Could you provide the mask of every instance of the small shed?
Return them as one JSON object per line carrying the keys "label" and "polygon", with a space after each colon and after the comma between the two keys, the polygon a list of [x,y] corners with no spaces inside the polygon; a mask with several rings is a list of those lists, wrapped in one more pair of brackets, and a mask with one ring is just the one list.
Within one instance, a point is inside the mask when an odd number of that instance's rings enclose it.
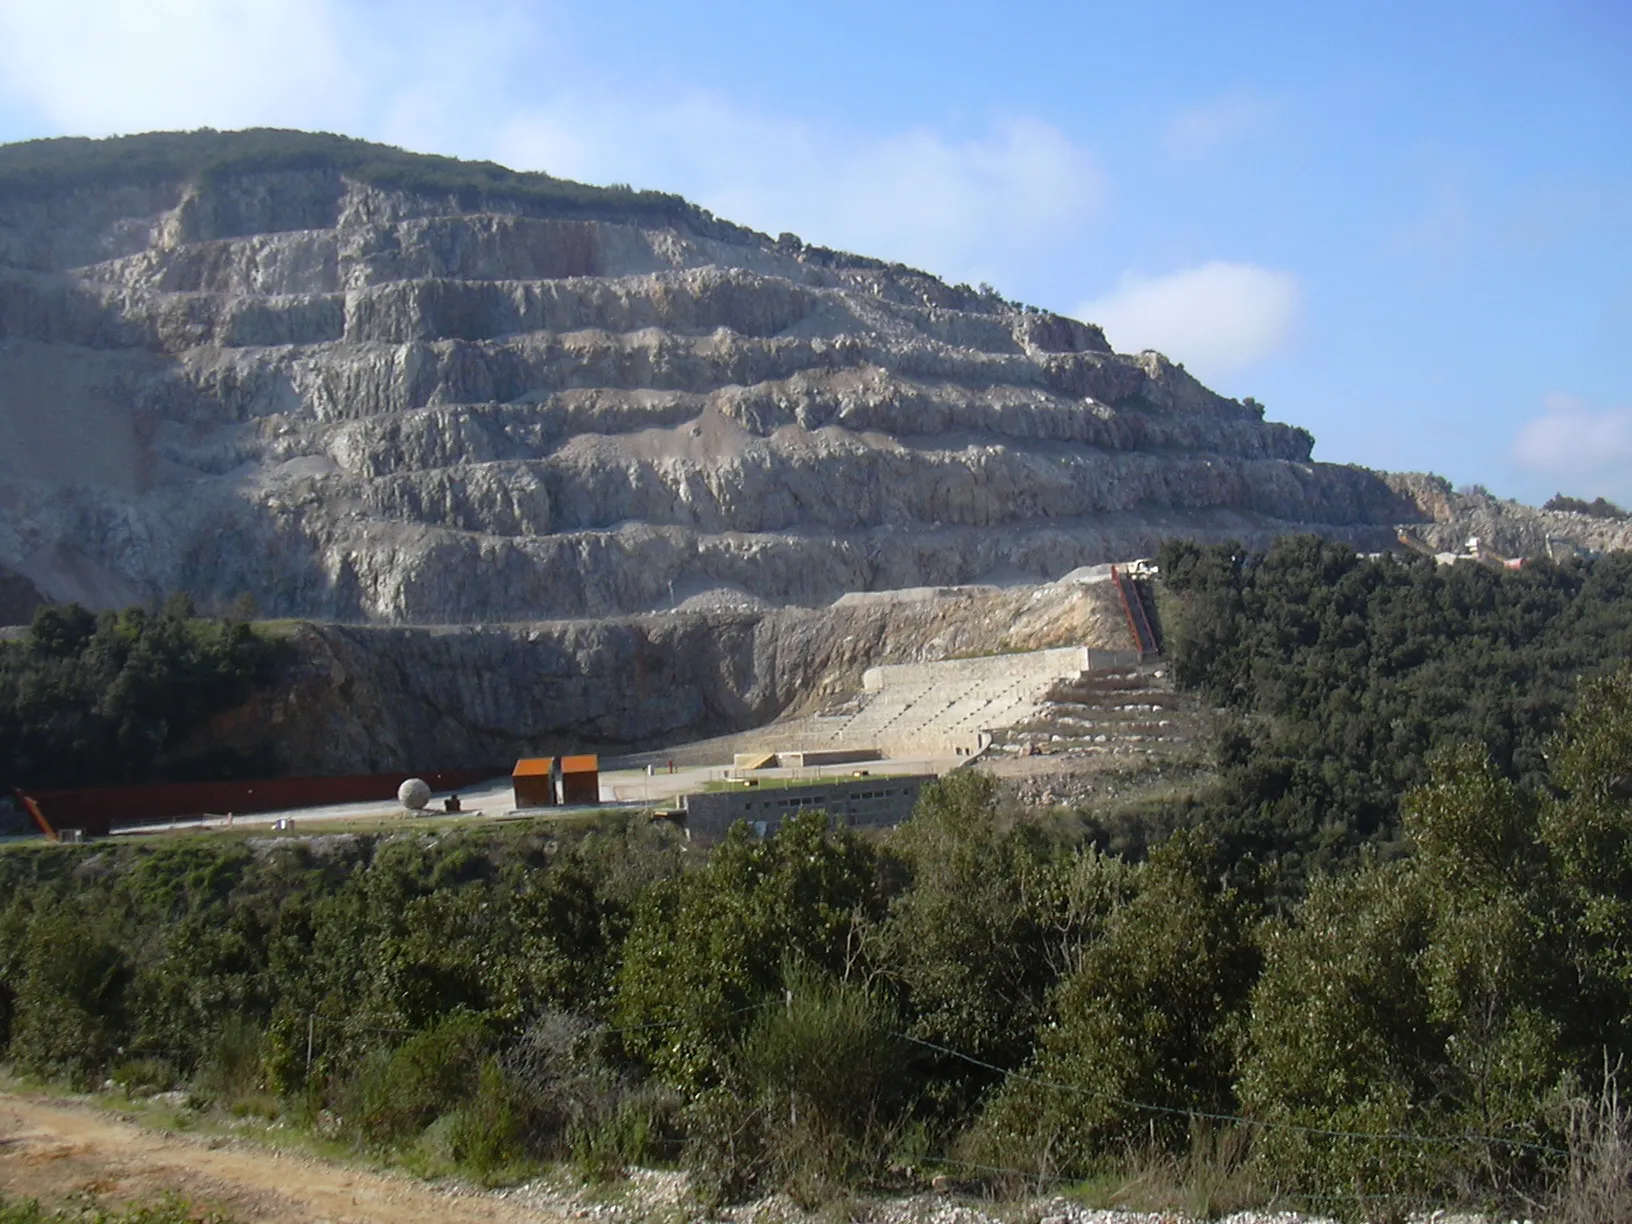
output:
{"label": "small shed", "polygon": [[562,803],[570,805],[594,805],[600,802],[598,770],[598,756],[594,754],[561,757],[561,785]]}
{"label": "small shed", "polygon": [[517,761],[512,774],[515,806],[519,808],[553,806],[557,803],[554,782],[555,759],[551,757],[524,758]]}

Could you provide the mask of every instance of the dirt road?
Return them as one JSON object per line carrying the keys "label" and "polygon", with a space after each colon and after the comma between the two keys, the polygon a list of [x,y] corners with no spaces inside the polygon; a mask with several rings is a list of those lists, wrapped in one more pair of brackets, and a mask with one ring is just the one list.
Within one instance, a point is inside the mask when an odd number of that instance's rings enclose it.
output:
{"label": "dirt road", "polygon": [[462,1195],[437,1189],[412,1178],[347,1166],[301,1154],[279,1152],[244,1141],[204,1138],[147,1129],[93,1107],[0,1093],[0,1189],[8,1195],[55,1203],[73,1194],[88,1194],[109,1205],[151,1200],[171,1191],[246,1224],[328,1222],[332,1224],[420,1221],[430,1224],[533,1224],[561,1219],[480,1194]]}

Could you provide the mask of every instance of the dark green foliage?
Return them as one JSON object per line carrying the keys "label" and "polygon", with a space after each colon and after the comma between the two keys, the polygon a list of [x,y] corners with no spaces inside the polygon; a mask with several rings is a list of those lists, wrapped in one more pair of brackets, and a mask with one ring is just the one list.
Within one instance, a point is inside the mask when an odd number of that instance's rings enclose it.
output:
{"label": "dark green foliage", "polygon": [[10,984],[15,1008],[9,1053],[23,1066],[34,1071],[64,1073],[80,1084],[90,1082],[118,1053],[126,1025],[126,997],[132,970],[122,947],[100,928],[94,916],[65,905],[42,910],[27,926],[19,979]]}
{"label": "dark green foliage", "polygon": [[93,186],[210,183],[233,175],[325,170],[384,187],[448,195],[470,209],[490,200],[543,208],[553,215],[628,216],[708,227],[713,218],[677,196],[616,186],[600,189],[536,173],[518,173],[492,163],[410,153],[397,148],[331,134],[269,129],[221,132],[205,129],[191,132],[163,132],[103,139],[55,138],[0,146],[0,198],[42,198]]}
{"label": "dark green foliage", "polygon": [[95,616],[77,605],[41,607],[22,642],[0,644],[0,787],[61,787],[234,776],[268,771],[269,762],[261,757],[199,751],[181,756],[180,746],[212,717],[239,704],[270,677],[278,658],[276,649],[241,622],[197,619],[188,600],[174,599],[156,616],[137,608]]}
{"label": "dark green foliage", "polygon": [[[1059,846],[1030,821],[1000,827],[995,780],[984,775],[960,772],[926,789],[914,816],[888,843],[909,877],[869,945],[872,962],[899,989],[911,1017],[909,1035],[1007,1069],[1020,1066],[1030,1053],[1037,1028],[1049,1013],[1049,992],[1061,975],[1074,969],[1110,911],[1132,887],[1121,863]],[[938,1096],[957,1109],[991,1084],[995,1073],[922,1047],[912,1053]]]}
{"label": "dark green foliage", "polygon": [[1613,521],[1623,521],[1632,516],[1617,505],[1600,496],[1590,502],[1563,494],[1558,492],[1544,504],[1543,509],[1570,512]]}
{"label": "dark green foliage", "polygon": [[1125,897],[1107,915],[1101,936],[1085,947],[1080,966],[1060,983],[1054,1005],[1055,1019],[1041,1038],[1036,1058],[994,1098],[972,1142],[985,1162],[1044,1173],[1089,1174],[1105,1156],[1151,1140],[1176,1148],[1189,1137],[1190,1119],[1179,1111],[1234,1112],[1232,1078],[1245,1027],[1247,993],[1256,977],[1258,954],[1250,939],[1242,900],[1220,881],[1212,846],[1191,834],[1171,838],[1134,875]]}
{"label": "dark green foliage", "polygon": [[821,1201],[843,1186],[877,1177],[886,1161],[906,1079],[900,1073],[902,1047],[893,1010],[879,995],[854,982],[837,981],[802,966],[790,965],[783,980],[784,1004],[761,1011],[732,1056],[726,1082],[701,1094],[689,1112],[693,1130],[687,1156],[706,1198],[733,1199],[767,1187],[783,1187],[808,1206]]}
{"label": "dark green foliage", "polygon": [[380,1051],[365,1059],[352,1088],[353,1103],[346,1113],[368,1143],[386,1148],[418,1135],[436,1119],[457,1109],[463,1102],[477,1094],[494,1043],[492,1034],[483,1022],[470,1014],[456,1013],[420,1031],[394,1049]]}
{"label": "dark green foliage", "polygon": [[[1241,1081],[1242,1102],[1253,1117],[1272,1123],[1387,1135],[1405,1131],[1410,1124],[1432,1130],[1444,1117],[1422,1118],[1421,1104],[1433,1102],[1447,1031],[1433,1022],[1427,988],[1416,968],[1429,943],[1427,903],[1402,863],[1370,867],[1352,876],[1318,881],[1298,911],[1296,925],[1275,931],[1268,942],[1265,972],[1253,998],[1251,1048]],[[1285,1188],[1320,1193],[1359,1189],[1366,1193],[1395,1191],[1418,1184],[1443,1154],[1433,1147],[1369,1139],[1343,1140],[1274,1126],[1258,1137],[1258,1155],[1283,1176]]]}
{"label": "dark green foliage", "polygon": [[1626,1126],[1606,1073],[1632,1053],[1632,671],[1589,682],[1527,780],[1476,748],[1452,744],[1429,755],[1389,857],[1372,850],[1271,906],[1265,872],[1200,830],[1179,829],[1133,865],[1086,845],[1083,826],[1038,823],[1004,807],[989,780],[967,771],[928,789],[912,821],[874,841],[807,813],[760,841],[740,827],[706,858],[664,828],[617,816],[572,835],[513,829],[240,842],[14,847],[0,858],[0,996],[10,1059],[32,1070],[149,1093],[174,1086],[237,1114],[285,1112],[424,1173],[515,1179],[545,1160],[571,1159],[591,1178],[619,1177],[631,1163],[683,1158],[706,1204],[777,1189],[812,1204],[857,1185],[900,1185],[942,1166],[1016,1186],[1060,1175],[1172,1182],[1142,1191],[1154,1202],[1241,1203],[1263,1194],[1337,1196],[1355,1212],[1396,1212],[1407,1196],[1506,1206],[1567,1190],[1583,1202],[1614,1198]]}
{"label": "dark green foliage", "polygon": [[1177,682],[1232,712],[1219,746],[1221,784],[1201,815],[1232,854],[1277,861],[1293,875],[1345,861],[1361,844],[1397,845],[1399,796],[1428,779],[1427,760],[1436,747],[1457,743],[1481,743],[1504,775],[1534,788],[1546,780],[1542,746],[1569,704],[1576,677],[1632,656],[1632,554],[1614,554],[1593,562],[1529,563],[1518,573],[1472,564],[1437,566],[1427,559],[1365,558],[1314,537],[1291,537],[1258,556],[1230,548],[1168,543],[1160,557],[1168,595],[1168,641]]}
{"label": "dark green foliage", "polygon": [[561,842],[541,834],[501,832],[391,838],[341,837],[314,844],[259,846],[197,838],[163,846],[29,847],[0,856],[0,894],[12,898],[0,919],[0,999],[10,1000],[10,1055],[38,1070],[79,1073],[107,1063],[116,1047],[129,1059],[165,1059],[211,1094],[226,1097],[263,1089],[287,1094],[359,1068],[367,1055],[462,1011],[500,1035],[521,1030],[529,1017],[551,1007],[602,1010],[633,906],[632,881],[676,870],[674,839],[644,826],[615,820]]}
{"label": "dark green foliage", "polygon": [[739,822],[700,871],[656,885],[641,899],[619,971],[615,1014],[627,1048],[678,1088],[696,1090],[722,1081],[731,1049],[753,1022],[752,1012],[779,998],[784,964],[805,961],[815,969],[842,976],[860,955],[862,933],[879,910],[873,851],[846,829],[828,832],[825,813],[805,812],[784,824],[775,837],[757,842]]}
{"label": "dark green foliage", "polygon": [[[1474,749],[1456,750],[1434,759],[1430,781],[1406,799],[1406,827],[1417,853],[1397,863],[1366,863],[1355,875],[1319,881],[1293,919],[1269,937],[1266,969],[1254,992],[1250,1053],[1242,1069],[1242,1099],[1261,1121],[1367,1134],[1349,1139],[1271,1127],[1259,1140],[1258,1157],[1279,1181],[1336,1192],[1494,1193],[1515,1192],[1559,1174],[1568,1098],[1584,1085],[1595,1094],[1605,1068],[1620,1065],[1628,1053],[1632,987],[1621,971],[1632,879],[1617,870],[1614,850],[1632,836],[1632,805],[1614,793],[1632,755],[1632,672],[1587,687],[1563,735],[1549,747],[1553,787],[1537,795],[1523,790]],[[1410,1135],[1447,1136],[1443,1143],[1416,1143]]]}

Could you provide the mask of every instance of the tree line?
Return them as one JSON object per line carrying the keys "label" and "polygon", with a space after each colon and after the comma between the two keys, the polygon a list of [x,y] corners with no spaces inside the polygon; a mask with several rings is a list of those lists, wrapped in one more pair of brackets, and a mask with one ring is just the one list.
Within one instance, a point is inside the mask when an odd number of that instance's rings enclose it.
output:
{"label": "tree line", "polygon": [[1400,844],[1400,796],[1427,781],[1432,753],[1451,744],[1480,744],[1503,776],[1534,792],[1547,786],[1546,743],[1573,702],[1577,683],[1632,657],[1632,554],[1616,553],[1594,560],[1529,563],[1518,573],[1468,562],[1442,567],[1426,557],[1359,556],[1343,545],[1302,536],[1284,538],[1260,554],[1237,547],[1170,542],[1162,547],[1159,604],[1176,683],[1218,709],[1217,785],[1198,798],[1182,819],[1207,826],[1235,856],[1274,866],[1291,888],[1310,871],[1336,869],[1368,845],[1385,854]]}
{"label": "tree line", "polygon": [[420,1170],[505,1176],[560,1158],[607,1177],[636,1162],[681,1161],[715,1202],[780,1187],[811,1203],[851,1186],[904,1187],[936,1170],[1015,1186],[1106,1177],[1234,1135],[1214,1158],[1233,1193],[1295,1205],[1411,1199],[1505,1204],[1552,1193],[1582,1174],[1582,1133],[1625,1122],[1598,1109],[1606,1073],[1628,1055],[1632,979],[1632,672],[1593,683],[1548,749],[1546,789],[1523,788],[1474,746],[1440,752],[1404,804],[1404,851],[1316,879],[1285,911],[1202,831],[1178,831],[1141,863],[1119,859],[1006,810],[991,779],[965,771],[931,788],[907,825],[872,841],[806,813],[763,841],[739,829],[702,862],[674,832],[623,816],[575,834],[514,831],[12,850],[0,862],[0,1039],[14,1064],[36,1073],[151,1092],[185,1083],[200,1101],[294,1119]]}
{"label": "tree line", "polygon": [[71,787],[172,780],[205,780],[264,775],[276,767],[267,754],[228,752],[195,736],[213,716],[236,707],[273,676],[280,659],[278,645],[256,634],[244,620],[199,618],[187,597],[178,595],[156,613],[138,607],[95,614],[76,604],[39,607],[27,634],[18,642],[0,643],[0,788]]}

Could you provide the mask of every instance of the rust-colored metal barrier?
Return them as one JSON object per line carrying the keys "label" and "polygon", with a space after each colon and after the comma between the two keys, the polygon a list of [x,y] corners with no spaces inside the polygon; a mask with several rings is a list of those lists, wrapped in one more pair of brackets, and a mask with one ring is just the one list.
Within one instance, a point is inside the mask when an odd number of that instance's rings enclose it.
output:
{"label": "rust-colored metal barrier", "polygon": [[457,790],[507,773],[505,766],[417,773],[407,771],[327,777],[308,777],[222,782],[174,783],[15,792],[44,834],[55,839],[60,829],[79,828],[88,836],[105,836],[114,829],[175,818],[228,813],[258,813],[285,809],[393,799],[401,782],[412,776],[424,779],[434,791]]}

